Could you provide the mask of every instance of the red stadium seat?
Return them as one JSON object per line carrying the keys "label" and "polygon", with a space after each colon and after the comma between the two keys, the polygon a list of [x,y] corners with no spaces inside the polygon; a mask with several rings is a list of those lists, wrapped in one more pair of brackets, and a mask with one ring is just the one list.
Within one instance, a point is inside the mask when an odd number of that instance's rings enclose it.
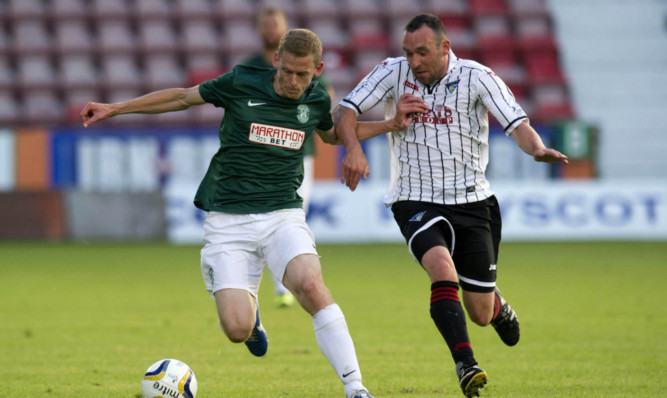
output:
{"label": "red stadium seat", "polygon": [[27,20],[37,20],[42,21],[46,19],[47,15],[47,10],[41,0],[7,0],[6,10],[6,14],[9,20],[16,22]]}
{"label": "red stadium seat", "polygon": [[540,53],[547,53],[553,56],[558,52],[555,38],[553,34],[549,19],[540,17],[523,17],[515,19],[515,27],[519,51],[528,56]]}
{"label": "red stadium seat", "polygon": [[508,0],[509,10],[510,14],[515,17],[534,17],[549,18],[549,11],[547,6],[545,0]]}
{"label": "red stadium seat", "polygon": [[[377,18],[382,6],[375,0],[342,0],[340,4],[342,16],[347,22],[353,19],[370,19]],[[340,24],[344,21],[335,21]]]}
{"label": "red stadium seat", "polygon": [[390,41],[389,37],[384,30],[381,21],[378,19],[357,19],[350,22],[350,46],[353,51],[358,53],[370,50],[379,50],[386,51],[389,49]]}
{"label": "red stadium seat", "polygon": [[148,57],[145,61],[144,79],[146,83],[148,91],[153,91],[161,89],[177,87],[184,87],[187,83],[186,78],[186,74],[178,63],[175,56],[171,55],[154,55]]}
{"label": "red stadium seat", "polygon": [[397,0],[387,0],[382,3],[382,6],[379,11],[384,13],[384,18],[388,20],[393,20],[397,19],[404,20],[412,18],[414,16],[424,11],[418,2],[413,1]]}
{"label": "red stadium seat", "polygon": [[240,22],[228,22],[224,28],[224,40],[220,40],[223,44],[223,50],[226,54],[227,58],[227,64],[230,68],[237,64],[241,63],[247,58],[256,53],[261,51],[262,47],[261,41],[253,26]]}
{"label": "red stadium seat", "polygon": [[59,22],[66,21],[85,21],[89,15],[88,2],[83,0],[57,0],[48,2],[48,8],[49,16],[54,20]]}
{"label": "red stadium seat", "polygon": [[168,20],[172,18],[172,11],[171,2],[166,0],[141,0],[132,2],[131,11],[132,16],[140,21],[147,20]]}
{"label": "red stadium seat", "polygon": [[0,90],[0,125],[7,126],[11,126],[19,123],[20,117],[20,106],[10,91]]}
{"label": "red stadium seat", "polygon": [[84,20],[68,20],[60,20],[55,27],[55,50],[59,55],[78,54],[89,54],[93,52],[94,42],[93,36]]}
{"label": "red stadium seat", "polygon": [[0,92],[8,91],[13,88],[15,79],[14,72],[13,68],[10,66],[9,59],[2,56],[0,56]]}
{"label": "red stadium seat", "polygon": [[564,77],[560,67],[558,59],[556,56],[549,54],[538,54],[529,56],[525,60],[525,64],[528,75],[529,83],[532,85],[538,85],[546,83],[551,83],[562,84],[564,81]]}
{"label": "red stadium seat", "polygon": [[86,89],[91,90],[97,88],[100,83],[100,78],[99,73],[96,68],[90,55],[80,55],[60,56],[60,72],[58,81],[65,91],[76,89]]}
{"label": "red stadium seat", "polygon": [[174,4],[175,10],[174,15],[177,19],[186,20],[196,20],[201,19],[208,20],[214,18],[213,7],[210,1],[206,0],[175,0]]}
{"label": "red stadium seat", "polygon": [[55,88],[57,79],[55,73],[54,68],[48,56],[40,55],[29,55],[19,59],[17,66],[17,79],[19,84],[19,88],[23,91],[32,91],[51,90]]}
{"label": "red stadium seat", "polygon": [[136,41],[135,36],[127,20],[114,20],[108,21],[101,21],[96,24],[97,30],[97,48],[101,55],[114,54],[130,54],[136,51],[135,45]]}
{"label": "red stadium seat", "polygon": [[463,29],[469,27],[471,18],[468,2],[465,0],[451,0],[447,1],[437,0],[426,0],[425,7],[429,12],[439,17],[443,22],[447,31],[451,28]]}
{"label": "red stadium seat", "polygon": [[127,55],[111,55],[104,58],[102,62],[102,83],[104,88],[108,90],[114,89],[127,90],[134,89],[132,90],[142,89],[143,77],[141,72],[133,56]]}
{"label": "red stadium seat", "polygon": [[43,125],[59,124],[65,120],[65,115],[61,100],[56,95],[54,90],[43,90],[33,91],[23,93],[23,119],[28,120],[32,123]]}
{"label": "red stadium seat", "polygon": [[93,17],[99,22],[105,21],[116,20],[120,19],[125,20],[129,19],[130,12],[128,4],[124,1],[112,0],[90,0]]}
{"label": "red stadium seat", "polygon": [[469,0],[470,10],[471,14],[475,17],[494,15],[499,16],[503,15],[507,15],[508,11],[507,7],[504,0]]}
{"label": "red stadium seat", "polygon": [[514,53],[515,49],[515,40],[510,27],[509,21],[506,17],[493,15],[480,17],[475,19],[474,24],[475,31],[477,35],[478,47],[481,54],[490,54],[495,53],[499,54],[508,53]]}
{"label": "red stadium seat", "polygon": [[299,17],[304,21],[307,21],[311,23],[322,20],[337,21],[341,12],[341,8],[337,2],[314,0],[301,0],[299,4],[298,13]]}
{"label": "red stadium seat", "polygon": [[532,96],[535,103],[534,118],[542,122],[552,122],[562,120],[570,119],[574,117],[574,113],[573,108],[570,102],[567,90],[563,84],[543,84],[532,87]]}
{"label": "red stadium seat", "polygon": [[37,54],[41,55],[49,53],[53,50],[51,36],[48,31],[44,22],[36,20],[15,21],[13,28],[13,52],[16,54]]}
{"label": "red stadium seat", "polygon": [[212,22],[208,21],[185,20],[181,28],[181,33],[179,41],[179,48],[186,57],[192,56],[194,54],[203,54],[207,53],[218,54],[221,52],[222,41],[219,33],[214,27]]}
{"label": "red stadium seat", "polygon": [[138,47],[142,55],[158,54],[172,54],[176,53],[178,46],[176,35],[172,26],[171,22],[164,20],[150,20],[138,25]]}

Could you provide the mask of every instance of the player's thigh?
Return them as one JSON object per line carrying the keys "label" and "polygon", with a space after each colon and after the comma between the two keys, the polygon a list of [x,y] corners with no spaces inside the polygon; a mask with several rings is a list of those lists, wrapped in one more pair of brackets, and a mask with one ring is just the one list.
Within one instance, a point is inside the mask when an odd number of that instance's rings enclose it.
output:
{"label": "player's thigh", "polygon": [[226,335],[231,339],[235,341],[245,341],[249,335],[255,323],[255,303],[253,298],[248,290],[242,289],[227,288],[225,289],[217,290],[214,294],[215,303],[220,323]]}
{"label": "player's thigh", "polygon": [[452,253],[452,257],[456,266],[459,277],[459,282],[463,290],[480,293],[486,293],[494,291],[496,278],[496,265],[497,251],[491,225],[491,215],[487,200],[467,205],[453,207],[451,211],[457,213],[451,217],[456,219],[455,228],[456,246]]}
{"label": "player's thigh", "polygon": [[258,238],[253,223],[252,215],[231,215],[226,213],[208,212],[206,218],[204,228],[204,238],[205,244],[201,251],[201,270],[206,289],[212,296],[216,292],[223,289],[238,289],[247,291],[256,298],[263,270],[264,264],[257,244]]}
{"label": "player's thigh", "polygon": [[441,213],[440,205],[425,202],[409,201],[400,201],[393,204],[391,209],[394,215],[394,218],[404,237],[408,246],[408,250],[416,261],[421,264],[425,254],[429,252],[432,248],[442,247],[450,253],[454,244],[453,237],[454,238],[452,225],[445,215]]}
{"label": "player's thigh", "polygon": [[333,299],[330,292],[324,283],[321,271],[321,267],[318,256],[311,254],[302,254],[292,259],[288,264],[285,271],[284,280],[285,286],[292,291],[299,303],[309,314],[313,315],[323,308],[334,303]]}
{"label": "player's thigh", "polygon": [[[260,248],[264,256],[267,268],[278,280],[283,281],[283,279],[287,265],[290,261],[300,255],[309,254],[314,255],[317,259],[317,252],[314,237],[305,220],[305,214],[303,209],[287,209],[271,213],[271,221],[266,223],[262,231],[260,242]],[[316,264],[319,266],[319,259]]]}

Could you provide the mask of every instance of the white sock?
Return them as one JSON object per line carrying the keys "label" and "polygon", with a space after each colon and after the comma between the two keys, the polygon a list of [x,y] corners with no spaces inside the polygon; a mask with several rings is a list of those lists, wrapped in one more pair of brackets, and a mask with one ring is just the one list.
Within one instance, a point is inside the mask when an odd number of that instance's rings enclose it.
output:
{"label": "white sock", "polygon": [[346,396],[349,396],[353,392],[364,388],[361,382],[361,372],[359,367],[353,342],[351,337],[343,314],[340,308],[337,304],[333,304],[324,308],[313,316],[313,324],[318,345],[338,376],[344,384]]}

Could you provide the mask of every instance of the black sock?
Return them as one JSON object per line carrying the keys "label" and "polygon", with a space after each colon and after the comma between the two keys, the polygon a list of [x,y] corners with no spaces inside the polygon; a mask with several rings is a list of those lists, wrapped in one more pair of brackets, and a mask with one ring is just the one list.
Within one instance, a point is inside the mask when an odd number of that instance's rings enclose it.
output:
{"label": "black sock", "polygon": [[430,310],[431,316],[438,329],[445,340],[450,350],[455,363],[461,362],[465,366],[476,365],[473,355],[473,351],[467,331],[465,314],[458,295],[458,290],[459,286],[457,282],[443,281],[439,281],[432,284],[431,289],[431,299]]}

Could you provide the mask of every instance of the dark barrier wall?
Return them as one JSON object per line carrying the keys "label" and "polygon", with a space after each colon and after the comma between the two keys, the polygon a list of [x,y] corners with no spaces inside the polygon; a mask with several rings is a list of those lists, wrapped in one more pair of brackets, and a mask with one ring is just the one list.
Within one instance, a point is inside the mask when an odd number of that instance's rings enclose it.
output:
{"label": "dark barrier wall", "polygon": [[0,193],[0,239],[61,239],[66,237],[67,229],[62,193],[49,191],[33,192],[20,192]]}

